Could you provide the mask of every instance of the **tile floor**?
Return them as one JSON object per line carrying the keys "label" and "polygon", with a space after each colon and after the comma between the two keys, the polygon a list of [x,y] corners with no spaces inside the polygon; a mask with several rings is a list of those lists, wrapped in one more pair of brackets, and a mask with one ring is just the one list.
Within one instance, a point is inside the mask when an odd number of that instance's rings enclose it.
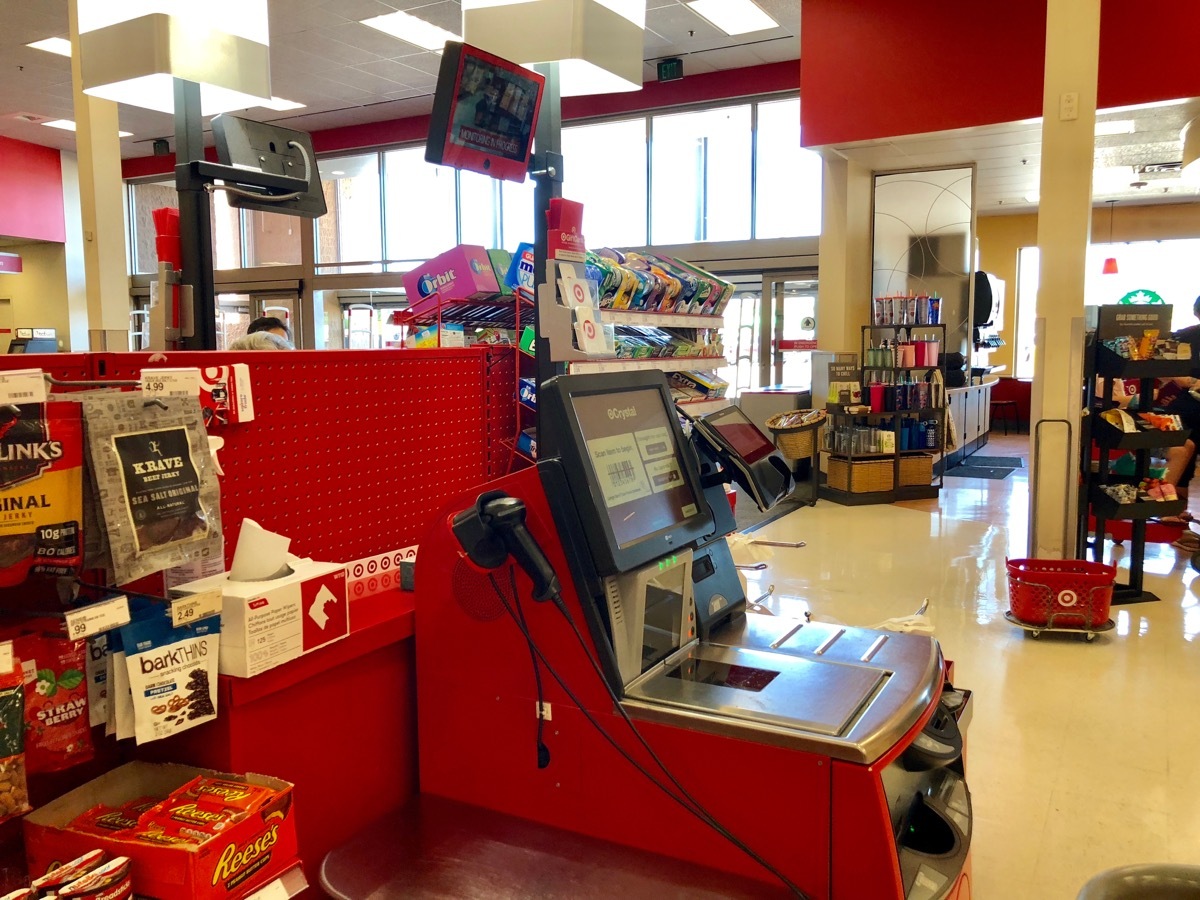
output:
{"label": "tile floor", "polygon": [[[1146,585],[1162,602],[1113,607],[1117,628],[1088,644],[1078,635],[1045,634],[1035,640],[1003,619],[1008,606],[1005,559],[1026,556],[1028,483],[1024,468],[1001,481],[948,478],[940,502],[851,508],[824,501],[763,526],[759,536],[808,542],[804,549],[777,549],[767,572],[752,572],[747,595],[753,599],[774,583],[779,611],[794,612],[808,606],[815,615],[861,626],[912,613],[925,597],[946,657],[956,662],[956,682],[975,691],[976,708],[968,736],[968,778],[974,797],[974,900],[1072,900],[1089,877],[1109,867],[1138,862],[1200,863],[1200,717],[1195,714],[1200,688],[1200,588],[1188,556],[1164,544],[1147,547]],[[1029,456],[1027,435],[993,439],[982,453],[997,456]]]}

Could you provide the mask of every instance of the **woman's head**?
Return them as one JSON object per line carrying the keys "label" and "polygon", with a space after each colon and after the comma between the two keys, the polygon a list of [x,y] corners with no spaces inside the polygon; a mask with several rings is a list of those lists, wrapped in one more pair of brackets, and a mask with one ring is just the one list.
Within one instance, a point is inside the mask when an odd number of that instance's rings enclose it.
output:
{"label": "woman's head", "polygon": [[271,316],[258,317],[250,323],[247,333],[252,334],[264,332],[274,334],[290,342],[292,338],[290,330],[284,321],[277,317]]}

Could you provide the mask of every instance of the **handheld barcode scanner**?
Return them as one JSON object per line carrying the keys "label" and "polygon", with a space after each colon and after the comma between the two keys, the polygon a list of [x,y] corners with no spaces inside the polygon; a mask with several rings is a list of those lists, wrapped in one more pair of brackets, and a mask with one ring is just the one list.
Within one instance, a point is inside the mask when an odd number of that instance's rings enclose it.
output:
{"label": "handheld barcode scanner", "polygon": [[490,491],[480,495],[474,507],[463,511],[453,517],[452,530],[471,562],[483,569],[498,569],[511,556],[533,581],[533,599],[542,602],[556,598],[560,590],[558,578],[542,550],[525,525],[526,509],[524,502],[501,491]]}

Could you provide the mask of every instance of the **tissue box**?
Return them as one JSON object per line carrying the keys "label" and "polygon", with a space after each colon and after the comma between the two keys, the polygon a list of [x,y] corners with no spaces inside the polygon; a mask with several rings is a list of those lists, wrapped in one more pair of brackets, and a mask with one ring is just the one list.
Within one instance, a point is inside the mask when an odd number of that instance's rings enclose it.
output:
{"label": "tissue box", "polygon": [[[258,775],[230,775],[188,766],[131,762],[103,775],[27,815],[24,821],[25,846],[30,877],[40,877],[54,866],[96,848],[104,849],[112,856],[129,856],[137,894],[168,900],[212,900],[216,898],[243,897],[277,877],[296,863],[298,851],[291,783]],[[268,786],[279,793],[264,809],[231,826],[202,845],[161,845],[77,832],[69,826],[73,819],[98,805],[117,806],[145,796],[165,796],[201,774],[218,775],[225,780]]]}
{"label": "tissue box", "polygon": [[430,260],[407,273],[403,280],[406,293],[411,305],[419,299],[437,293],[442,302],[462,300],[484,299],[499,293],[500,289],[489,257],[483,247],[470,245],[459,246]]}
{"label": "tissue box", "polygon": [[200,401],[206,424],[215,421],[222,423],[242,423],[254,420],[255,416],[251,387],[249,366],[243,363],[201,368],[200,387]]}
{"label": "tissue box", "polygon": [[182,585],[174,589],[173,594],[180,595],[220,589],[223,597],[219,673],[244,678],[256,675],[345,637],[350,632],[345,565],[304,560],[294,564],[292,574],[266,581],[236,582],[221,574]]}

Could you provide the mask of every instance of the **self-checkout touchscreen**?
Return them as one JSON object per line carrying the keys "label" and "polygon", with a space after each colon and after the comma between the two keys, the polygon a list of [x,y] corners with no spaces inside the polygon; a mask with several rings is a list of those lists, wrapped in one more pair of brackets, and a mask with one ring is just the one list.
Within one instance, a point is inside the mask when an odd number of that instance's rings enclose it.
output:
{"label": "self-checkout touchscreen", "polygon": [[684,522],[698,513],[698,500],[683,471],[683,463],[661,394],[656,388],[609,394],[573,395],[572,402],[586,446],[586,459],[590,463],[617,546],[624,548],[646,537]]}

